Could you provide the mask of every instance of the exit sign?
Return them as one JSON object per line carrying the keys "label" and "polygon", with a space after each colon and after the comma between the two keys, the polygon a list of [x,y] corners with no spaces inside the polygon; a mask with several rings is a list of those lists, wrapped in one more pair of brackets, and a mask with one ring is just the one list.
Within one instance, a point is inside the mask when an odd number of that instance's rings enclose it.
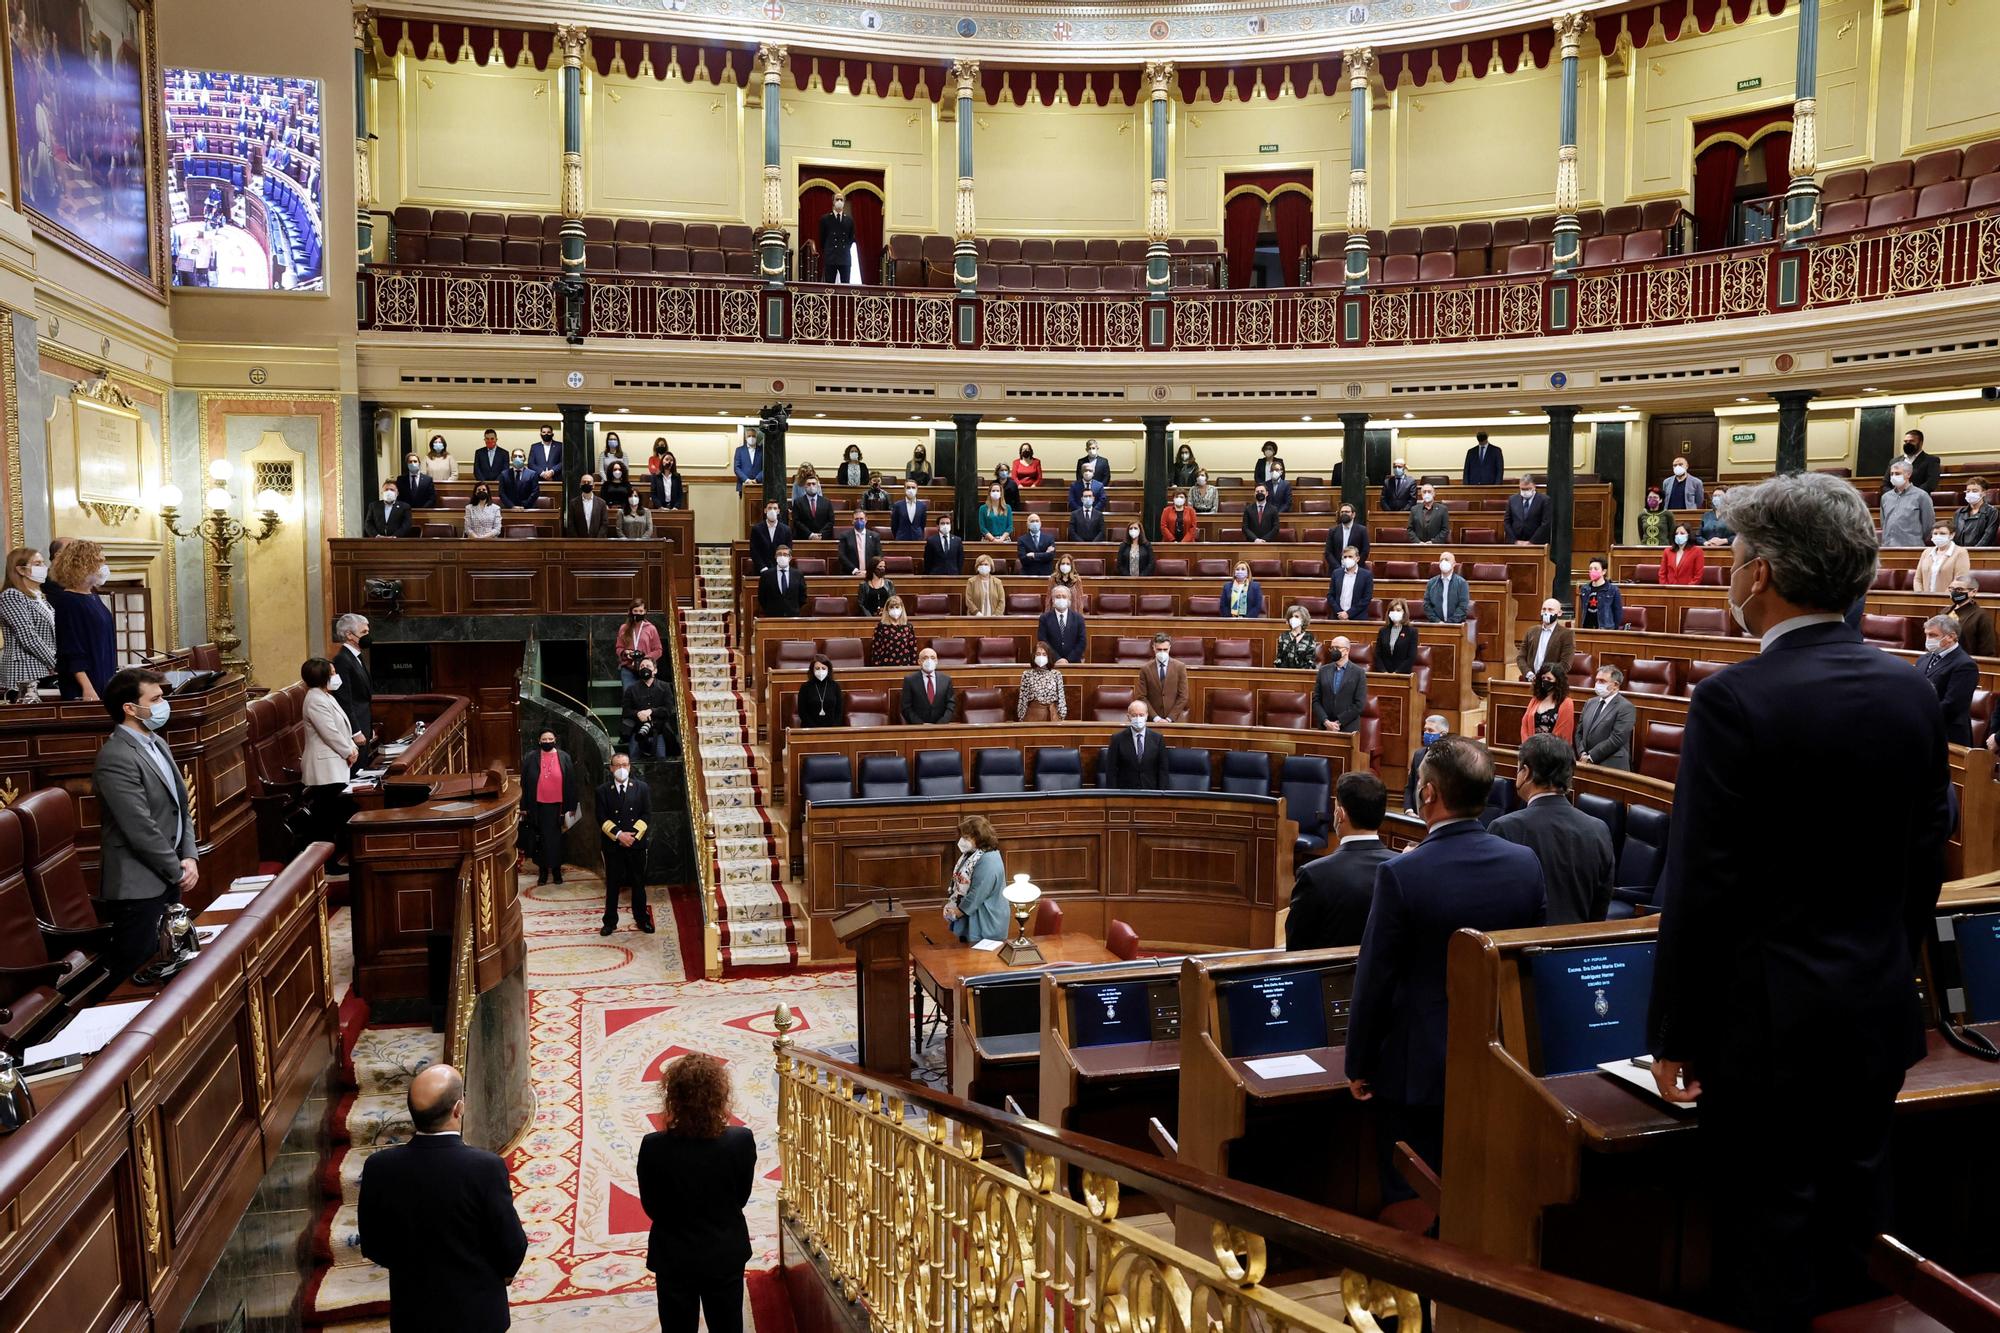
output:
{"label": "exit sign", "polygon": [[836,138],[831,141],[832,148],[852,148],[852,143],[851,139],[843,138]]}
{"label": "exit sign", "polygon": [[1267,154],[1274,154],[1280,151],[1280,145],[1275,143],[1261,144],[1259,148],[1260,153]]}
{"label": "exit sign", "polygon": [[1738,92],[1753,90],[1761,87],[1763,81],[1761,76],[1737,80],[1735,87]]}
{"label": "exit sign", "polygon": [[1753,432],[1733,432],[1731,438],[1732,443],[1756,443],[1757,435]]}

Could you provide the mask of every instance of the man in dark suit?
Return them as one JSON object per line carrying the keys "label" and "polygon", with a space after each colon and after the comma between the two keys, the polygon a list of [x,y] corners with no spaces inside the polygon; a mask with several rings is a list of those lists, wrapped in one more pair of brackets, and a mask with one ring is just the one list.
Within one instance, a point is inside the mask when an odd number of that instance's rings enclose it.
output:
{"label": "man in dark suit", "polygon": [[348,719],[357,746],[367,746],[372,738],[372,678],[360,653],[369,640],[370,624],[366,617],[356,613],[346,613],[338,618],[333,627],[334,638],[342,646],[334,653],[333,664],[342,684],[334,694]]}
{"label": "man in dark suit", "polygon": [[1149,722],[1185,722],[1189,714],[1190,698],[1186,665],[1171,659],[1171,638],[1166,632],[1156,632],[1152,640],[1154,661],[1137,669],[1135,683],[1135,698],[1146,704]]}
{"label": "man in dark suit", "polygon": [[937,521],[935,534],[926,540],[924,552],[924,573],[929,574],[961,575],[963,571],[964,541],[955,534],[953,521],[948,512]]}
{"label": "man in dark suit", "polygon": [[1535,734],[1520,743],[1515,785],[1525,807],[1492,821],[1489,832],[1534,852],[1543,870],[1548,924],[1554,925],[1603,920],[1608,912],[1615,871],[1614,853],[1607,825],[1571,805],[1568,794],[1575,763],[1567,742],[1551,734]]}
{"label": "man in dark suit", "polygon": [[793,559],[789,547],[780,547],[774,556],[772,566],[759,576],[758,593],[760,614],[773,617],[795,617],[801,614],[808,595],[808,586],[805,576],[792,567]]}
{"label": "man in dark suit", "polygon": [[1270,501],[1268,487],[1260,483],[1253,499],[1245,505],[1242,513],[1241,532],[1246,541],[1262,544],[1277,540],[1282,511]]}
{"label": "man in dark suit", "polygon": [[1077,542],[1099,542],[1104,539],[1105,523],[1103,512],[1090,492],[1085,491],[1080,497],[1078,506],[1070,511],[1066,540]]}
{"label": "man in dark suit", "polygon": [[412,509],[429,509],[438,507],[438,496],[433,478],[423,470],[418,456],[413,452],[405,457],[403,473],[396,481],[400,499]]}
{"label": "man in dark suit", "polygon": [[918,670],[904,677],[901,696],[902,719],[905,724],[948,724],[954,720],[956,708],[955,692],[950,675],[937,671],[937,654],[927,646],[919,653]]}
{"label": "man in dark suit", "polygon": [[1067,492],[1066,503],[1068,509],[1074,510],[1080,507],[1084,496],[1088,494],[1092,498],[1094,505],[1101,509],[1105,498],[1105,486],[1093,476],[1086,476],[1080,467],[1079,475],[1070,485]]}
{"label": "man in dark suit", "polygon": [[1469,617],[1469,586],[1457,567],[1454,554],[1448,551],[1443,553],[1437,563],[1437,572],[1427,582],[1423,601],[1424,615],[1427,622],[1434,624],[1461,624]]}
{"label": "man in dark suit", "polygon": [[1422,843],[1378,868],[1374,895],[1357,962],[1344,1065],[1356,1099],[1377,1101],[1383,1123],[1377,1133],[1384,1194],[1392,1200],[1410,1196],[1391,1163],[1393,1144],[1404,1140],[1434,1169],[1442,1162],[1446,1026],[1446,959],[1449,937],[1462,928],[1493,932],[1542,924],[1545,898],[1541,869],[1532,852],[1492,836],[1477,822],[1491,792],[1494,765],[1485,745],[1466,736],[1446,735],[1425,749],[1418,789],[1418,810],[1429,830]]}
{"label": "man in dark suit", "polygon": [[496,482],[502,477],[509,463],[509,453],[498,444],[496,431],[490,428],[484,431],[482,446],[475,452],[473,477],[475,481]]}
{"label": "man in dark suit", "polygon": [[1448,733],[1448,724],[1442,715],[1433,714],[1424,717],[1417,746],[1413,748],[1408,763],[1403,808],[1405,814],[1414,817],[1418,812],[1418,791],[1420,776],[1421,761],[1429,746]]}
{"label": "man in dark suit", "polygon": [[891,539],[902,541],[920,541],[925,539],[928,522],[928,510],[927,503],[918,498],[918,487],[913,483],[905,483],[904,498],[893,507],[891,514]]}
{"label": "man in dark suit", "polygon": [[1086,475],[1103,487],[1108,487],[1112,479],[1110,466],[1096,439],[1086,439],[1084,455],[1077,460],[1076,469],[1079,479]]}
{"label": "man in dark suit", "polygon": [[105,963],[112,983],[122,983],[155,952],[161,922],[170,906],[198,884],[197,846],[188,793],[179,766],[157,732],[171,716],[160,674],[141,668],[124,668],[113,675],[105,687],[102,703],[116,724],[99,748],[91,779],[101,814],[100,898],[111,935]]}
{"label": "man in dark suit", "polygon": [[743,440],[736,448],[733,455],[732,466],[739,496],[747,484],[757,484],[762,482],[765,462],[765,454],[761,447],[761,437],[755,430],[745,432]]}
{"label": "man in dark suit", "polygon": [[1926,622],[1926,652],[1916,665],[1936,690],[1949,742],[1968,746],[1972,745],[1971,702],[1979,680],[1978,664],[1960,648],[1958,622],[1948,616],[1940,615]]}
{"label": "man in dark suit", "polygon": [[1498,447],[1490,444],[1487,433],[1483,430],[1476,433],[1476,444],[1467,451],[1462,474],[1462,483],[1468,485],[1498,485],[1502,481],[1504,464],[1502,452]]}
{"label": "man in dark suit", "polygon": [[526,455],[517,451],[513,456],[511,465],[502,475],[499,482],[499,492],[503,509],[531,509],[538,506],[540,483],[536,473],[528,467]]}
{"label": "man in dark suit", "polygon": [[358,1193],[357,1231],[363,1256],[389,1271],[391,1333],[424,1333],[444,1327],[471,1333],[497,1333],[510,1327],[507,1288],[527,1254],[527,1239],[515,1208],[504,1160],[462,1142],[466,1087],[457,1069],[434,1063],[410,1080],[408,1107],[414,1132],[409,1141],[373,1152],[363,1164]]}
{"label": "man in dark suit", "polygon": [[1434,488],[1426,484],[1421,490],[1418,504],[1409,511],[1406,527],[1408,538],[1412,542],[1426,544],[1440,544],[1450,541],[1449,509],[1447,505],[1436,501]]}
{"label": "man in dark suit", "polygon": [[768,500],[763,507],[763,520],[751,528],[748,539],[753,570],[760,573],[771,568],[776,551],[781,547],[790,547],[792,540],[791,528],[782,520],[782,509],[778,500]]}
{"label": "man in dark suit", "polygon": [[529,469],[535,473],[540,481],[561,484],[563,469],[563,442],[554,435],[553,427],[546,424],[540,427],[538,440],[530,448],[527,461]]}
{"label": "man in dark suit", "polygon": [[608,506],[595,494],[595,479],[586,473],[579,483],[579,494],[569,504],[565,517],[565,530],[569,536],[579,538],[597,538],[605,536],[608,528]]}
{"label": "man in dark suit", "polygon": [[1552,665],[1566,677],[1575,648],[1574,630],[1562,622],[1563,603],[1552,597],[1544,600],[1540,614],[1540,623],[1527,633],[1518,652],[1516,661],[1520,680],[1532,680],[1538,668],[1544,664]]}
{"label": "man in dark suit", "polygon": [[1324,559],[1328,570],[1335,568],[1342,553],[1349,548],[1353,548],[1362,562],[1367,562],[1370,542],[1366,525],[1358,520],[1352,507],[1342,504],[1335,525],[1329,532],[1324,551]]}
{"label": "man in dark suit", "polygon": [[629,889],[633,918],[640,932],[654,934],[655,925],[646,892],[646,862],[650,788],[644,780],[631,777],[631,757],[622,751],[611,756],[611,780],[597,787],[594,806],[603,840],[605,903],[600,935],[608,936],[616,930],[619,890]]}
{"label": "man in dark suit", "polygon": [[[1757,1328],[1804,1328],[1814,1314],[1856,1298],[1873,1237],[1888,1224],[1890,1123],[1904,1074],[1928,1049],[1916,982],[1920,944],[1936,909],[1951,821],[1948,749],[1934,690],[1919,676],[1845,627],[1841,612],[1868,587],[1877,568],[1876,534],[1865,503],[1847,480],[1804,472],[1730,490],[1723,512],[1735,535],[1727,600],[1762,651],[1704,680],[1689,704],[1661,889],[1663,902],[1649,1023],[1656,1084],[1669,1101],[1700,1097],[1700,1147],[1709,1160],[1718,1233],[1712,1247],[1725,1320]],[[1856,738],[1865,736],[1866,782],[1854,782]]]}
{"label": "man in dark suit", "polygon": [[1336,620],[1368,619],[1373,593],[1374,574],[1362,563],[1359,549],[1350,546],[1341,553],[1337,561],[1329,563],[1332,572],[1326,595],[1327,614]]}
{"label": "man in dark suit", "polygon": [[1087,639],[1084,617],[1071,606],[1072,594],[1068,587],[1059,585],[1052,591],[1050,609],[1042,613],[1038,621],[1038,636],[1041,642],[1047,644],[1058,666],[1079,663],[1085,660]]}
{"label": "man in dark suit", "polygon": [[818,228],[818,243],[822,264],[822,281],[848,283],[856,280],[851,271],[855,238],[854,218],[848,213],[844,194],[835,192],[831,204],[831,210],[820,218]]}
{"label": "man in dark suit", "polygon": [[1106,772],[1100,775],[1100,787],[1136,790],[1166,790],[1165,744],[1159,736],[1148,734],[1147,706],[1143,700],[1135,699],[1127,708],[1127,727],[1111,737],[1106,748]]}
{"label": "man in dark suit", "polygon": [[816,479],[808,482],[804,494],[792,503],[792,527],[797,540],[831,538],[835,517],[831,504],[820,492],[820,483]]}
{"label": "man in dark suit", "polygon": [[[1925,432],[1915,428],[1904,431],[1902,459],[1910,464],[1912,472],[1911,484],[1914,489],[1927,492],[1940,489],[1941,463],[1939,456],[1930,454],[1925,450]],[[1891,484],[1886,469],[1882,483],[1885,490]]]}
{"label": "man in dark suit", "polygon": [[369,505],[364,514],[363,535],[367,537],[403,537],[411,531],[410,507],[401,500],[397,482],[390,481],[383,484],[379,501]]}
{"label": "man in dark suit", "polygon": [[1360,945],[1372,901],[1377,869],[1393,855],[1377,834],[1387,810],[1387,790],[1373,772],[1355,771],[1343,774],[1336,785],[1332,816],[1336,845],[1332,851],[1298,869],[1286,919],[1286,946],[1287,951]]}
{"label": "man in dark suit", "polygon": [[1504,539],[1517,544],[1543,544],[1548,542],[1551,510],[1547,499],[1540,495],[1531,478],[1522,476],[1517,495],[1508,501],[1504,523]]}
{"label": "man in dark suit", "polygon": [[1595,697],[1587,703],[1578,718],[1575,729],[1576,754],[1580,761],[1610,768],[1630,770],[1634,767],[1631,745],[1635,726],[1635,707],[1622,695],[1623,673],[1617,667],[1603,666],[1597,671],[1594,684]]}
{"label": "man in dark suit", "polygon": [[1329,660],[1317,671],[1311,706],[1314,728],[1334,732],[1351,732],[1355,730],[1367,703],[1367,671],[1349,659],[1351,644],[1344,636],[1332,638],[1329,647]]}
{"label": "man in dark suit", "polygon": [[880,534],[869,526],[865,512],[857,507],[852,513],[850,526],[839,534],[837,545],[837,557],[842,573],[863,575],[882,554]]}
{"label": "man in dark suit", "polygon": [[1380,498],[1382,509],[1390,511],[1405,511],[1410,509],[1415,502],[1417,489],[1414,479],[1409,476],[1406,461],[1401,458],[1394,460],[1391,473],[1383,482]]}
{"label": "man in dark suit", "polygon": [[1950,608],[1947,612],[1958,624],[1961,650],[1975,657],[2000,656],[2000,632],[1996,632],[1991,613],[1978,603],[1979,584],[1972,574],[1954,576],[1949,585]]}
{"label": "man in dark suit", "polygon": [[1053,571],[1055,540],[1044,528],[1040,514],[1029,513],[1026,531],[1017,539],[1017,556],[1021,573],[1033,577],[1045,578]]}

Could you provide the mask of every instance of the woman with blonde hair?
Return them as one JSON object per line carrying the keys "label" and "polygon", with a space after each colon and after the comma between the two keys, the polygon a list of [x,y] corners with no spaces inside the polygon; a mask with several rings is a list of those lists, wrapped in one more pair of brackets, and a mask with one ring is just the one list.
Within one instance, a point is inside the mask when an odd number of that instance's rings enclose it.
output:
{"label": "woman with blonde hair", "polygon": [[981,618],[999,616],[1005,613],[1005,587],[1001,579],[993,573],[994,563],[991,555],[981,552],[976,559],[975,574],[967,580],[964,595],[964,614]]}
{"label": "woman with blonde hair", "polygon": [[115,672],[115,622],[111,611],[96,591],[109,581],[110,572],[101,545],[88,539],[68,541],[51,564],[49,582],[57,586],[44,589],[54,612],[59,690],[63,698],[97,700]]}
{"label": "woman with blonde hair", "polygon": [[695,1333],[704,1315],[709,1333],[741,1333],[745,1269],[752,1253],[744,1212],[753,1188],[757,1163],[756,1139],[749,1127],[729,1125],[732,1090],[728,1068],[714,1056],[693,1051],[674,1060],[661,1080],[665,1127],[641,1139],[636,1174],[642,1207],[650,1219],[647,1266],[655,1275],[659,1318],[663,1333]]}
{"label": "woman with blonde hair", "polygon": [[967,943],[1008,938],[1008,908],[1001,891],[1007,880],[994,828],[984,817],[972,816],[960,820],[957,854],[942,913],[953,934]]}
{"label": "woman with blonde hair", "polygon": [[869,660],[871,665],[912,667],[916,664],[916,637],[901,596],[893,595],[888,598],[874,630]]}
{"label": "woman with blonde hair", "polygon": [[0,627],[4,627],[5,640],[0,649],[0,687],[11,700],[33,701],[37,698],[36,685],[57,673],[58,663],[54,610],[43,589],[49,574],[49,562],[39,549],[24,546],[8,553],[4,586],[0,586]]}

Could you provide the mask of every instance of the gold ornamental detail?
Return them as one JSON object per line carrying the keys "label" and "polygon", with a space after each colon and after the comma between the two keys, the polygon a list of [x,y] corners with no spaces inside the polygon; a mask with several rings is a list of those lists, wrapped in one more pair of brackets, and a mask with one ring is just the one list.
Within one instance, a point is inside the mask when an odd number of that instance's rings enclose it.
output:
{"label": "gold ornamental detail", "polygon": [[150,1112],[140,1118],[135,1127],[139,1188],[145,1244],[155,1270],[165,1267],[166,1259],[159,1180],[158,1158],[153,1118]]}
{"label": "gold ornamental detail", "polygon": [[958,98],[964,100],[973,98],[979,72],[979,62],[975,60],[958,60],[953,63],[951,70]]}
{"label": "gold ornamental detail", "polygon": [[1578,173],[1578,147],[1572,143],[1559,146],[1558,155],[1556,195],[1556,207],[1558,214],[1566,216],[1574,215],[1578,209],[1580,196]]}
{"label": "gold ornamental detail", "polygon": [[183,764],[180,769],[187,795],[189,824],[192,837],[198,842],[200,838],[200,810],[199,793],[192,764]]}
{"label": "gold ornamental detail", "polygon": [[1583,35],[1586,29],[1586,15],[1579,10],[1558,15],[1553,21],[1553,26],[1559,45],[1560,58],[1565,60],[1578,59]]}
{"label": "gold ornamental detail", "polygon": [[1150,100],[1163,103],[1168,98],[1175,72],[1175,67],[1172,61],[1151,61],[1144,66],[1144,75],[1150,90]]}
{"label": "gold ornamental detail", "polygon": [[581,69],[584,55],[589,40],[587,26],[578,24],[557,24],[554,29],[555,44],[562,54],[564,67]]}
{"label": "gold ornamental detail", "polygon": [[1377,60],[1372,48],[1363,47],[1349,53],[1345,60],[1347,80],[1350,90],[1367,89],[1375,72]]}
{"label": "gold ornamental detail", "polygon": [[268,1108],[271,1098],[269,1067],[269,1056],[264,1008],[264,990],[260,980],[252,980],[249,989],[248,1002],[252,1052],[259,1110],[260,1114]]}
{"label": "gold ornamental detail", "polygon": [[494,901],[492,867],[490,861],[483,860],[478,864],[477,879],[477,901],[480,936],[481,940],[490,944],[493,938],[494,922]]}
{"label": "gold ornamental detail", "polygon": [[323,880],[317,906],[317,919],[322,980],[322,992],[325,1003],[333,1004],[335,986],[332,970],[332,964],[329,915]]}
{"label": "gold ornamental detail", "polygon": [[1788,165],[1793,179],[1811,176],[1817,168],[1816,98],[1798,98],[1793,103],[1793,130]]}

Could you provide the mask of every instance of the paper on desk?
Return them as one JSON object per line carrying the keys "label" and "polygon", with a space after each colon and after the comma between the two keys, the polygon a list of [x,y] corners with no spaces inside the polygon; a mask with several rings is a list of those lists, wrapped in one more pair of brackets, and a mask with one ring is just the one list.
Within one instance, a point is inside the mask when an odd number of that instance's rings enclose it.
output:
{"label": "paper on desk", "polygon": [[1637,1063],[1631,1059],[1599,1063],[1598,1069],[1614,1078],[1631,1086],[1647,1097],[1656,1105],[1678,1115],[1692,1114],[1697,1108],[1697,1102],[1671,1102],[1660,1096],[1651,1068]]}
{"label": "paper on desk", "polygon": [[1269,1079],[1324,1074],[1324,1068],[1310,1056],[1301,1054],[1291,1054],[1282,1056],[1245,1060],[1246,1067],[1261,1077]]}
{"label": "paper on desk", "polygon": [[254,900],[260,890],[254,888],[219,894],[205,910],[215,911],[220,910],[235,910],[245,907]]}
{"label": "paper on desk", "polygon": [[1004,946],[1004,940],[983,940],[972,944],[972,949],[990,952],[996,952]]}
{"label": "paper on desk", "polygon": [[275,880],[276,874],[263,874],[251,876],[239,876],[232,880],[230,886],[231,890],[259,890],[267,886]]}
{"label": "paper on desk", "polygon": [[27,1048],[22,1062],[30,1070],[39,1065],[95,1054],[111,1041],[150,1003],[146,999],[102,1005],[80,1010],[61,1032],[48,1042]]}

